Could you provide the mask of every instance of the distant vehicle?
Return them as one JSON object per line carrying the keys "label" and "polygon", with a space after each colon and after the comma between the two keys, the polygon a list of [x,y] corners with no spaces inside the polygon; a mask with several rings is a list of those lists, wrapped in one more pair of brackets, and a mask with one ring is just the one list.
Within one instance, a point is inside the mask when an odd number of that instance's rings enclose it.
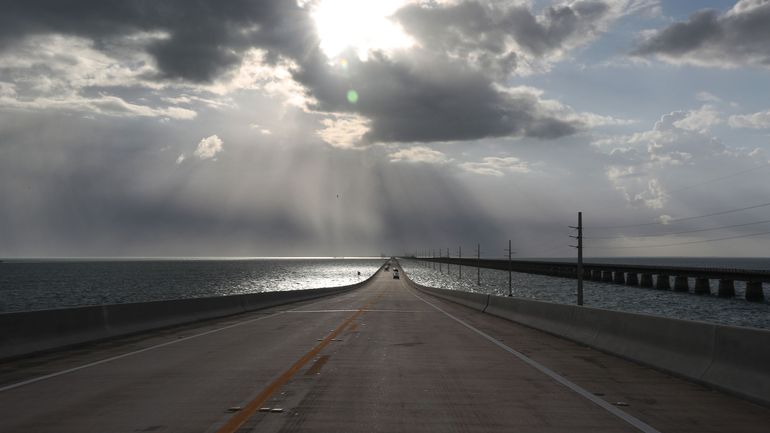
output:
{"label": "distant vehicle", "polygon": [[398,269],[394,269],[393,274],[393,279],[400,279]]}

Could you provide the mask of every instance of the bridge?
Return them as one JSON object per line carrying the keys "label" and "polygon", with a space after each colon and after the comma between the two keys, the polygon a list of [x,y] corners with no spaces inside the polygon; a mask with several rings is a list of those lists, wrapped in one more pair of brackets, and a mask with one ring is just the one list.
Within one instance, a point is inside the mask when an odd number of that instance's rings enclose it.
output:
{"label": "bridge", "polygon": [[[642,287],[687,292],[692,288],[695,294],[710,294],[710,280],[718,280],[718,288],[717,295],[721,297],[735,297],[735,281],[745,282],[745,296],[747,301],[762,302],[765,298],[762,283],[770,283],[770,271],[727,268],[710,268],[598,263],[589,262],[582,265],[584,280],[588,280]],[[410,257],[417,260],[460,266],[484,268],[567,278],[577,278],[577,264],[573,262],[558,261],[482,259],[445,257]],[[671,284],[671,277],[674,277],[674,285]],[[689,284],[692,279],[694,284]]]}
{"label": "bridge", "polygon": [[[170,327],[10,358],[0,364],[0,429],[4,432],[380,432],[765,432],[770,422],[770,404],[750,392],[709,385],[715,367],[727,365],[714,354],[703,360],[690,351],[682,358],[647,345],[641,352],[651,351],[682,368],[682,374],[670,374],[675,368],[652,368],[620,356],[611,355],[613,345],[636,346],[635,339],[596,341],[600,351],[583,343],[577,334],[561,338],[552,326],[547,333],[502,317],[513,311],[493,297],[425,288],[381,270],[364,284],[345,290],[326,292],[326,296],[292,302]],[[712,374],[702,374],[698,383],[681,378],[702,362]],[[735,370],[758,372],[755,381],[765,387],[768,371],[762,359],[757,370],[743,366]],[[604,317],[599,310],[570,306],[557,306],[590,313],[591,320]],[[528,315],[549,306],[538,302],[527,308]],[[722,376],[740,386],[749,381],[727,374]],[[40,323],[35,338],[40,338],[48,324]],[[759,330],[758,341],[767,341],[768,332]],[[6,326],[0,346],[11,338]],[[712,347],[723,329],[713,330]],[[23,319],[6,315],[4,324]],[[644,321],[645,329],[663,324]],[[633,323],[635,315],[624,315]]]}

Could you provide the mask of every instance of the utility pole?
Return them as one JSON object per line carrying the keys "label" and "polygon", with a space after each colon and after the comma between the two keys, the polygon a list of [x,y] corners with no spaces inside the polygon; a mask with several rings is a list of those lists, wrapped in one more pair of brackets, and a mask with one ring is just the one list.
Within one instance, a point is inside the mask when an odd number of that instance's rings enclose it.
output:
{"label": "utility pole", "polygon": [[511,297],[512,295],[512,246],[512,242],[510,239],[509,242],[508,249],[506,250],[508,253],[509,275],[509,289],[508,296]]}
{"label": "utility pole", "polygon": [[450,273],[451,257],[449,248],[446,249],[447,255],[447,274],[449,275]]}
{"label": "utility pole", "polygon": [[480,286],[480,243],[478,243],[477,246],[477,285]]}
{"label": "utility pole", "polygon": [[446,274],[449,275],[449,266],[452,264],[449,259],[449,248],[447,248],[446,251]]}
{"label": "utility pole", "polygon": [[442,267],[442,250],[443,249],[439,248],[438,258],[439,262],[439,272],[441,273],[443,272]]}
{"label": "utility pole", "polygon": [[462,275],[462,261],[461,246],[458,246],[458,256],[459,260],[458,267],[458,279],[460,279],[461,281]]}
{"label": "utility pole", "polygon": [[432,263],[433,269],[434,271],[436,267],[435,258],[435,249],[432,249]]}
{"label": "utility pole", "polygon": [[577,288],[577,305],[582,306],[583,304],[583,247],[582,242],[583,238],[582,233],[582,212],[578,212],[578,224],[576,227],[570,226],[570,228],[577,229],[577,236],[570,236],[573,238],[577,239],[577,246],[570,246],[577,248],[578,255],[577,262],[577,279],[578,283]]}

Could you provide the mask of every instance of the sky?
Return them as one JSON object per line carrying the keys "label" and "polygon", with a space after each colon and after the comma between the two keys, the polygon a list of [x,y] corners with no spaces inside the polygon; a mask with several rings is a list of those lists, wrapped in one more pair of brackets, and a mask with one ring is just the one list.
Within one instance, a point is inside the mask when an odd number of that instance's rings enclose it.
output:
{"label": "sky", "polygon": [[0,257],[361,256],[437,251],[469,254],[480,242],[483,257],[503,257],[510,238],[516,257],[570,257],[578,211],[582,212],[586,256],[768,256],[770,248],[770,0],[710,1],[617,0],[519,1],[475,0],[408,1],[304,0],[166,0],[27,0],[3,3],[0,15]]}

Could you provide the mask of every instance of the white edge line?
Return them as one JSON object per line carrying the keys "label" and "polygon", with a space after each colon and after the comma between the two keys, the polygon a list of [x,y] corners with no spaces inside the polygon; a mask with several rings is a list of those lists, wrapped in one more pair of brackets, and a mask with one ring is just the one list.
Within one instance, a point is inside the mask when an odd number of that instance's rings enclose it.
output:
{"label": "white edge line", "polygon": [[41,376],[4,386],[0,388],[0,392],[3,392],[35,383],[95,366],[156,349],[186,341],[192,339],[215,333],[232,328],[279,315],[285,313],[281,311],[269,315],[247,320],[223,327],[190,336],[185,337],[126,353],[61,371]]}
{"label": "white edge line", "polygon": [[645,433],[660,433],[658,430],[626,412],[621,410],[560,375],[554,371],[504,344],[489,335],[447,312],[413,292],[413,295],[442,313],[483,337],[499,347],[517,357],[522,361],[587,399],[619,418],[641,431]]}

